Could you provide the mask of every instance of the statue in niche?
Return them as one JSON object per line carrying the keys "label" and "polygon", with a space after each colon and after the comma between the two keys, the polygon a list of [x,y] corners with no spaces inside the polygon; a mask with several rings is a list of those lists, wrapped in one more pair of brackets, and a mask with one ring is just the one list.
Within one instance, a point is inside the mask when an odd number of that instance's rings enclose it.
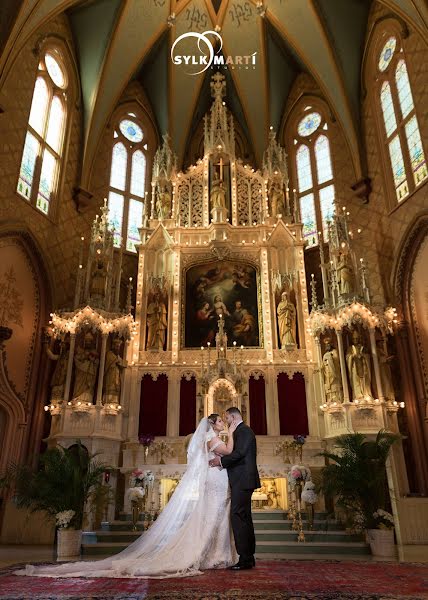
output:
{"label": "statue in niche", "polygon": [[46,353],[51,360],[56,361],[55,368],[52,375],[50,383],[51,391],[51,402],[56,403],[60,402],[64,399],[64,394],[66,379],[69,357],[69,339],[60,340],[59,352],[56,354],[48,347],[46,339]]}
{"label": "statue in niche", "polygon": [[351,264],[349,254],[340,252],[339,254],[339,258],[337,266],[337,272],[340,289],[340,294],[345,295],[350,294],[354,292],[354,276],[353,269]]}
{"label": "statue in niche", "polygon": [[74,401],[88,402],[92,403],[96,380],[97,373],[99,362],[99,356],[95,346],[95,339],[93,334],[88,330],[84,335],[82,346],[77,347],[74,357],[75,377],[72,397]]}
{"label": "statue in niche", "polygon": [[226,209],[226,193],[223,180],[220,175],[219,177],[215,171],[215,174],[212,181],[210,195],[211,208]]}
{"label": "statue in niche", "polygon": [[391,402],[395,401],[395,392],[392,381],[392,374],[390,364],[394,358],[393,356],[389,356],[385,350],[384,341],[383,339],[378,339],[376,342],[377,351],[379,366],[380,375],[382,390],[384,397]]}
{"label": "statue in niche", "polygon": [[271,216],[275,217],[280,215],[285,216],[285,201],[284,190],[282,185],[279,181],[275,181],[271,183],[269,190],[270,210]]}
{"label": "statue in niche", "polygon": [[95,301],[100,301],[104,300],[106,292],[107,276],[107,271],[103,260],[98,256],[95,261],[94,267],[92,271],[91,278],[91,282],[90,291],[91,299]]}
{"label": "statue in niche", "polygon": [[333,346],[329,337],[324,339],[325,347],[325,351],[322,362],[321,369],[323,376],[325,393],[327,402],[342,402],[343,398],[341,377],[340,362],[338,352]]}
{"label": "statue in niche", "polygon": [[126,359],[120,356],[120,351],[122,342],[117,336],[112,340],[111,348],[106,355],[104,373],[104,389],[103,400],[104,404],[113,403],[119,404],[122,381],[122,374],[127,365]]}
{"label": "statue in niche", "polygon": [[293,303],[288,298],[288,294],[284,291],[281,295],[281,300],[277,308],[277,315],[281,349],[291,345],[296,345],[296,309]]}
{"label": "statue in niche", "polygon": [[371,372],[370,359],[368,353],[366,352],[362,343],[360,334],[357,329],[352,331],[352,345],[348,348],[346,356],[346,361],[353,394],[353,399],[372,398],[371,383]]}
{"label": "statue in niche", "polygon": [[278,498],[279,500],[279,492],[277,488],[275,480],[273,479],[274,480],[270,480],[267,488],[268,506],[271,509],[278,509],[279,507]]}
{"label": "statue in niche", "polygon": [[158,219],[161,221],[170,218],[172,205],[172,200],[171,195],[166,185],[163,185],[157,188],[157,195],[156,206]]}
{"label": "statue in niche", "polygon": [[146,349],[149,350],[162,351],[165,345],[166,333],[168,323],[167,316],[167,310],[165,304],[162,299],[160,291],[156,290],[152,295],[152,299],[149,303],[147,309],[147,328],[148,328]]}

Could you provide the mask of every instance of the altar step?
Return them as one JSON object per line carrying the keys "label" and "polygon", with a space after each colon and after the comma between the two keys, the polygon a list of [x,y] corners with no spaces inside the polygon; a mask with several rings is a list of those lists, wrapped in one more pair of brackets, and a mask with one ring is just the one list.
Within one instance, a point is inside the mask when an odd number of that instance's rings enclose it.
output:
{"label": "altar step", "polygon": [[[369,546],[359,536],[351,535],[346,532],[342,525],[333,520],[328,520],[326,513],[316,513],[313,530],[309,530],[306,514],[302,512],[302,523],[305,536],[305,542],[297,542],[297,532],[292,530],[292,521],[288,520],[284,511],[270,511],[253,511],[253,518],[256,535],[256,555],[261,557],[265,555],[283,557],[290,555],[294,557],[312,555],[323,556],[365,556],[370,554]],[[139,537],[143,529],[143,521],[138,522],[136,531],[132,531],[131,516],[126,514],[121,514],[119,520],[102,523],[101,530],[83,533],[82,544],[82,554],[86,556],[105,555],[111,555],[120,552]]]}

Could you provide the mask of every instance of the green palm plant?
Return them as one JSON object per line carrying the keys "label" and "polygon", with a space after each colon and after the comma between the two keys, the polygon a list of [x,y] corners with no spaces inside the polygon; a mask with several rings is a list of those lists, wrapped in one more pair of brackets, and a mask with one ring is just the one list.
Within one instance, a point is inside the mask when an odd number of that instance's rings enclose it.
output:
{"label": "green palm plant", "polygon": [[89,454],[79,440],[74,446],[67,448],[59,445],[46,451],[40,458],[39,470],[33,471],[28,465],[10,465],[4,477],[0,478],[0,487],[13,488],[14,500],[17,507],[30,509],[31,512],[42,511],[49,517],[54,518],[57,513],[67,510],[73,510],[75,514],[69,526],[81,530],[83,521],[85,505],[91,495],[102,483],[102,475],[109,467],[96,460],[97,454]]}
{"label": "green palm plant", "polygon": [[335,442],[336,452],[324,452],[319,454],[331,462],[321,469],[319,488],[325,495],[337,498],[337,504],[353,519],[357,513],[362,514],[362,527],[371,528],[376,525],[373,513],[379,508],[386,509],[389,502],[386,474],[386,463],[391,446],[400,439],[399,435],[380,430],[374,440],[366,438],[365,434],[357,433],[352,433],[341,436]]}

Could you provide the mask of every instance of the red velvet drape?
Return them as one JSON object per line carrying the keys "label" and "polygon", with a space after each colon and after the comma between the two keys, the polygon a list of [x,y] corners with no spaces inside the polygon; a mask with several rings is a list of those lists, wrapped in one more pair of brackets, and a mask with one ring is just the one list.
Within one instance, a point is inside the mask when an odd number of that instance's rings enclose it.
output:
{"label": "red velvet drape", "polygon": [[196,413],[196,380],[194,376],[189,380],[182,376],[180,383],[180,408],[179,431],[179,436],[185,436],[195,431]]}
{"label": "red velvet drape", "polygon": [[294,435],[298,434],[309,435],[306,398],[305,383],[302,373],[295,373],[291,380],[286,373],[279,373],[277,380],[278,398],[279,408],[280,430],[280,435]]}
{"label": "red velvet drape", "polygon": [[266,403],[265,382],[263,375],[256,380],[252,375],[249,380],[249,394],[250,416],[250,421],[251,427],[256,435],[267,435]]}
{"label": "red velvet drape", "polygon": [[145,374],[142,379],[141,384],[140,409],[139,422],[139,435],[146,434],[152,434],[155,436],[166,436],[167,418],[168,392],[168,377],[164,374],[159,375],[155,382],[152,378],[150,374]]}

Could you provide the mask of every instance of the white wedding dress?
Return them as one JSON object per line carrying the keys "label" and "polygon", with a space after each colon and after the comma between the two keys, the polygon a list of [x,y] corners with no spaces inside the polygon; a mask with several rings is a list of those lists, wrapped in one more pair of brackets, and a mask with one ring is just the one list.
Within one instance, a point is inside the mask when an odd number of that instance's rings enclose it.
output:
{"label": "white wedding dress", "polygon": [[196,430],[189,445],[187,469],[169,502],[153,525],[132,544],[119,554],[99,561],[67,563],[59,565],[41,566],[26,565],[25,570],[17,570],[14,574],[47,577],[104,577],[121,578],[125,577],[158,578],[181,577],[201,574],[203,570],[228,567],[237,561],[230,520],[230,494],[227,471],[209,467],[208,461],[215,455],[208,450],[207,443],[216,435],[207,418],[203,418]]}

